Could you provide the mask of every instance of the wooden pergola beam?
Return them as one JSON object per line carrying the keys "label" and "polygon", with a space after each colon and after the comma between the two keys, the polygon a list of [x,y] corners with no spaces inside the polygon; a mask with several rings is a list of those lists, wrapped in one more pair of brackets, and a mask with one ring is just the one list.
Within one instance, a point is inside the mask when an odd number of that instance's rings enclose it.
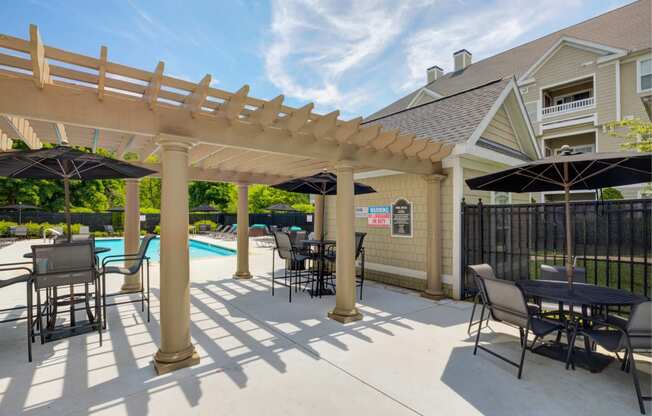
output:
{"label": "wooden pergola beam", "polygon": [[0,150],[2,151],[6,151],[12,149],[13,144],[13,140],[8,137],[7,134],[0,130]]}
{"label": "wooden pergola beam", "polygon": [[22,117],[13,116],[9,115],[10,116],[2,116],[7,126],[9,127],[8,134],[21,140],[31,149],[38,149],[42,148],[42,142],[30,124],[28,120]]}
{"label": "wooden pergola beam", "polygon": [[67,145],[69,142],[67,133],[65,127],[63,123],[54,123],[54,128],[57,140],[57,145]]}
{"label": "wooden pergola beam", "polygon": [[106,76],[106,66],[108,58],[108,48],[105,46],[101,46],[100,52],[100,56],[98,72],[98,83],[97,81],[98,89],[97,88],[98,95],[98,99],[101,101],[104,97],[105,86]]}
{"label": "wooden pergola beam", "polygon": [[160,91],[164,68],[164,62],[160,61],[157,65],[154,72],[144,93],[143,97],[146,102],[150,110],[154,110],[158,101],[158,97]]}
{"label": "wooden pergola beam", "polygon": [[[264,174],[257,174],[248,172],[221,170],[223,169],[208,169],[196,167],[188,167],[188,176],[190,180],[217,182],[243,183],[250,184],[275,184],[292,178],[288,176]],[[129,162],[155,171],[151,176],[160,178],[161,164],[154,164],[138,162]]]}
{"label": "wooden pergola beam", "polygon": [[36,25],[30,25],[30,45],[29,49],[32,65],[33,78],[35,85],[39,88],[43,88],[44,85],[52,82],[51,80],[48,62],[45,56],[45,49],[40,34]]}
{"label": "wooden pergola beam", "polygon": [[198,83],[193,91],[188,95],[184,101],[184,105],[187,110],[189,110],[192,117],[195,118],[202,108],[204,102],[208,94],[208,89],[210,85],[212,78],[211,74],[206,74],[202,80]]}

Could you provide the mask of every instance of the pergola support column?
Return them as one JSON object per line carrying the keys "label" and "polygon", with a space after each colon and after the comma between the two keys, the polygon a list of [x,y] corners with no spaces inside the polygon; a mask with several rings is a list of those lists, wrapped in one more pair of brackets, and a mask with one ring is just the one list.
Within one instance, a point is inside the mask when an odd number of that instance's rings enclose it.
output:
{"label": "pergola support column", "polygon": [[[123,216],[124,238],[124,253],[129,254],[137,252],[140,244],[140,223],[139,200],[139,179],[125,179],[125,204]],[[136,274],[125,276],[121,290],[124,292],[137,292],[141,290],[141,282],[138,272]]]}
{"label": "pergola support column", "polygon": [[362,315],[356,308],[356,283],[355,248],[354,195],[353,166],[350,162],[342,161],[336,165],[337,179],[336,219],[337,223],[336,250],[336,307],[327,315],[332,319],[342,323],[352,322],[362,319]]}
{"label": "pergola support column", "polygon": [[314,218],[314,232],[316,240],[322,240],[324,237],[324,203],[325,197],[320,194],[316,194],[314,201],[315,205]]}
{"label": "pergola support column", "polygon": [[158,375],[199,363],[199,357],[191,343],[190,330],[190,299],[188,233],[188,151],[190,146],[186,143],[172,140],[161,140],[162,187],[161,192],[160,294],[160,328],[161,336],[160,347],[154,358],[154,364]]}
{"label": "pergola support column", "polygon": [[249,222],[248,199],[248,184],[238,184],[238,196],[237,219],[237,269],[234,278],[239,279],[249,279],[252,277],[249,270]]}
{"label": "pergola support column", "polygon": [[427,216],[426,268],[427,285],[425,290],[420,296],[435,300],[439,300],[445,297],[442,288],[441,270],[442,266],[442,242],[441,181],[446,177],[443,175],[436,174],[423,177],[426,182]]}

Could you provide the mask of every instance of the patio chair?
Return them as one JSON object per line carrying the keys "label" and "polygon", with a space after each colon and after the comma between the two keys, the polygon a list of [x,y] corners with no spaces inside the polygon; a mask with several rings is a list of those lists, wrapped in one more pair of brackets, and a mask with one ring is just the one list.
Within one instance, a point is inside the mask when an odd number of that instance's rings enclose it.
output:
{"label": "patio chair", "polygon": [[[45,342],[45,332],[54,336],[58,332],[54,325],[58,305],[62,303],[56,295],[56,290],[62,287],[72,287],[84,284],[84,303],[89,321],[88,325],[98,330],[100,346],[102,343],[102,314],[100,302],[100,294],[99,275],[96,265],[96,258],[94,254],[94,245],[92,240],[45,245],[32,245],[33,267],[33,282],[37,297],[37,319],[40,330],[41,343]],[[72,320],[74,317],[77,300],[73,297],[67,302]],[[94,287],[94,302],[95,316],[91,312],[89,287],[91,283]],[[48,322],[47,331],[42,323],[43,315],[43,310],[45,310]],[[47,299],[43,309],[41,300],[41,293],[45,289]]]}
{"label": "patio chair", "polygon": [[[362,300],[363,292],[363,288],[365,277],[365,257],[364,240],[367,234],[362,232],[355,232],[355,260],[359,265],[359,273],[356,266],[356,288],[360,287],[360,292],[359,299]],[[325,272],[327,285],[332,287],[335,291],[336,287],[336,280],[333,272],[336,261],[336,247],[332,247],[325,253],[325,257],[330,266]]]}
{"label": "patio chair", "polygon": [[[27,329],[28,361],[32,362],[32,344],[35,339],[33,326],[36,322],[33,318],[33,287],[32,270],[26,266],[32,262],[21,262],[17,263],[12,263],[0,264],[0,272],[20,272],[19,275],[4,279],[0,279],[0,289],[16,284],[26,284]],[[1,309],[0,312],[8,312],[16,310],[23,307],[11,307],[13,308]],[[11,318],[0,321],[0,323],[13,322],[22,318]]]}
{"label": "patio chair", "polygon": [[474,297],[474,301],[467,330],[467,334],[470,334],[473,326],[478,325],[481,321],[474,322],[474,317],[479,300],[484,306],[486,303],[484,293],[482,289],[482,284],[479,278],[496,278],[493,269],[490,265],[485,263],[486,264],[469,265],[468,268],[471,272],[478,291]]}
{"label": "patio chair", "polygon": [[42,233],[43,239],[45,243],[47,240],[48,235],[51,236],[52,240],[54,241],[58,238],[62,236],[63,236],[64,232],[63,233],[63,228],[58,226],[52,226],[54,227],[43,228]]}
{"label": "patio chair", "polygon": [[[606,350],[615,353],[623,351],[625,355],[622,368],[631,372],[641,414],[645,414],[645,409],[643,401],[651,401],[652,397],[642,395],[635,363],[634,352],[639,351],[651,352],[652,348],[652,301],[645,301],[633,307],[628,321],[625,327],[595,318],[591,318],[594,324],[593,328],[587,329],[579,328],[574,332],[569,345],[574,345],[577,334],[588,337]],[[569,349],[566,367],[568,369],[572,356],[573,349]]]}
{"label": "patio chair", "polygon": [[209,234],[211,230],[210,224],[203,223],[199,223],[195,228],[195,233],[198,234]]}
{"label": "patio chair", "polygon": [[[478,348],[518,368],[517,378],[521,379],[526,349],[528,345],[528,337],[531,330],[535,337],[529,349],[533,348],[537,340],[551,333],[564,328],[561,324],[542,319],[532,314],[522,291],[514,282],[477,276],[482,289],[485,303],[482,307],[480,318],[479,328],[477,332],[473,354],[476,355]],[[485,308],[489,310],[491,319],[518,328],[520,336],[521,352],[520,361],[517,363],[479,344]]]}
{"label": "patio chair", "polygon": [[218,238],[218,235],[226,229],[227,225],[218,225],[214,231],[208,233],[209,237],[214,238]]}
{"label": "patio chair", "polygon": [[114,225],[104,225],[103,227],[105,232],[112,236],[117,235],[117,234],[113,226]]}
{"label": "patio chair", "polygon": [[[277,231],[274,234],[275,246],[273,251],[272,262],[272,294],[274,297],[275,291],[275,282],[282,279],[281,285],[289,288],[289,302],[292,302],[292,287],[294,282],[295,292],[301,284],[313,283],[312,271],[308,270],[302,270],[297,267],[290,267],[291,264],[304,263],[311,258],[310,257],[300,253],[296,249],[292,244],[290,237],[287,233]],[[275,263],[276,251],[285,262],[284,272],[283,276],[277,277],[275,269]]]}
{"label": "patio chair", "polygon": [[[153,234],[148,234],[141,241],[138,252],[107,256],[102,261],[102,300],[104,316],[104,326],[106,329],[107,318],[106,307],[130,303],[141,302],[141,311],[145,312],[145,301],[147,304],[147,321],[150,322],[150,259],[146,254],[151,241],[157,236]],[[126,294],[122,292],[107,294],[106,287],[106,274],[132,275],[140,272],[141,283],[140,288],[140,299],[128,300],[107,304],[106,298]],[[146,278],[145,271],[143,265],[146,265]],[[122,263],[120,266],[114,263]],[[147,293],[145,296],[145,287]]]}

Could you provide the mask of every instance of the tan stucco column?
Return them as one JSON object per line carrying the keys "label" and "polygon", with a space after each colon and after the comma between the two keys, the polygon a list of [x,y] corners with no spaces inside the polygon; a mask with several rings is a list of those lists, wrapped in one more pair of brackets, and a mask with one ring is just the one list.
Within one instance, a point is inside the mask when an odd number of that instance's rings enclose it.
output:
{"label": "tan stucco column", "polygon": [[324,201],[325,197],[320,194],[315,195],[314,204],[315,202],[314,221],[314,232],[316,240],[322,240],[324,237],[323,233],[324,231]]}
{"label": "tan stucco column", "polygon": [[[124,252],[129,254],[138,252],[140,241],[140,223],[139,200],[139,179],[125,179],[125,205],[123,215],[124,241]],[[141,286],[139,274],[125,276],[121,290],[124,292],[133,292],[141,290]]]}
{"label": "tan stucco column", "polygon": [[187,143],[164,139],[159,142],[161,146],[161,218],[160,267],[160,347],[154,358],[154,363],[158,375],[199,363],[199,358],[191,342],[190,333],[189,259],[188,244],[188,150],[190,146]]}
{"label": "tan stucco column", "polygon": [[248,184],[238,184],[237,228],[237,270],[233,277],[239,279],[248,279],[252,277],[249,271],[249,222],[248,199]]}
{"label": "tan stucco column", "polygon": [[441,271],[442,267],[442,219],[441,182],[446,176],[436,174],[423,177],[426,182],[427,228],[426,257],[426,265],[427,285],[425,290],[421,295],[429,299],[438,300],[443,298]]}
{"label": "tan stucco column", "polygon": [[344,323],[360,320],[362,316],[356,308],[356,285],[355,252],[354,194],[353,167],[350,162],[342,161],[336,165],[337,181],[336,214],[336,225],[337,229],[336,242],[336,307],[327,315],[332,319]]}

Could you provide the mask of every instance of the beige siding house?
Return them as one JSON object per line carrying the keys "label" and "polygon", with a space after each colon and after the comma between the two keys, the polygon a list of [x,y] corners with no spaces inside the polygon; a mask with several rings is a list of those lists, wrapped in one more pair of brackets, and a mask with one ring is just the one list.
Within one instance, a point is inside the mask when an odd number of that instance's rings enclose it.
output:
{"label": "beige siding house", "polygon": [[[644,0],[633,3],[475,63],[470,52],[464,48],[453,55],[454,70],[446,74],[438,65],[426,69],[426,85],[368,116],[364,124],[376,124],[455,145],[454,152],[442,162],[445,176],[442,180],[442,228],[440,237],[443,249],[442,272],[445,292],[456,298],[460,296],[461,264],[460,254],[461,240],[460,208],[463,198],[471,204],[481,199],[487,203],[526,203],[533,199],[554,200],[558,195],[500,194],[472,191],[465,185],[465,179],[552,154],[565,144],[584,152],[619,151],[623,142],[605,133],[603,126],[610,121],[635,117],[650,121],[652,89],[652,1]],[[356,231],[366,232],[366,276],[375,280],[417,289],[425,288],[426,264],[426,182],[422,177],[384,170],[357,172],[356,179],[374,187],[379,193],[356,197]],[[413,229],[410,236],[394,236],[391,225],[377,226],[369,218],[369,207],[389,207],[400,198],[412,204]],[[327,236],[335,238],[334,199],[327,198]],[[639,197],[641,187],[621,189],[625,197]],[[595,198],[593,193],[573,194],[574,199]]]}

